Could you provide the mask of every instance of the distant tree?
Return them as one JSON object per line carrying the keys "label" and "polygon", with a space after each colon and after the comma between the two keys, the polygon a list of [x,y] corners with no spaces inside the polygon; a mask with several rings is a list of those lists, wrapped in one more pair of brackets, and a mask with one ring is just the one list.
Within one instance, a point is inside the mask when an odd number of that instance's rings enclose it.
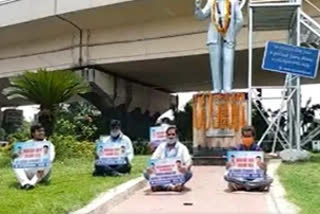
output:
{"label": "distant tree", "polygon": [[192,141],[193,136],[192,117],[192,103],[190,100],[185,106],[183,111],[180,111],[178,110],[174,112],[174,120],[177,127],[179,131],[179,139],[182,141]]}

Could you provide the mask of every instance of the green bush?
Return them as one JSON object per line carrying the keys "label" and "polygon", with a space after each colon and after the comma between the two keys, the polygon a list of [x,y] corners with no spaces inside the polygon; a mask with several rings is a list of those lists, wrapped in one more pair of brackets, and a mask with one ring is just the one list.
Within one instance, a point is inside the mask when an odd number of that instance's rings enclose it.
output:
{"label": "green bush", "polygon": [[75,136],[76,139],[80,141],[91,141],[95,139],[96,137],[97,127],[92,123],[91,123],[87,121],[89,120],[84,117],[78,117],[73,119],[73,121],[61,118],[56,122],[55,129],[55,134],[59,135],[70,136]]}
{"label": "green bush", "polygon": [[11,154],[12,147],[13,143],[18,142],[24,142],[30,139],[29,127],[25,127],[18,132],[13,133],[8,135],[7,138],[8,143],[9,141],[9,145],[0,149],[0,153],[1,151],[5,154]]}
{"label": "green bush", "polygon": [[10,167],[11,161],[10,155],[9,155],[10,153],[6,151],[1,151],[0,149],[0,168],[9,167]]}
{"label": "green bush", "polygon": [[58,119],[55,126],[55,133],[56,135],[67,136],[76,136],[76,127],[72,121],[64,119],[60,118],[62,119]]}
{"label": "green bush", "polygon": [[134,154],[137,155],[146,155],[150,154],[150,150],[148,144],[148,142],[144,140],[140,139],[136,140],[138,141],[134,141],[132,142],[134,150]]}
{"label": "green bush", "polygon": [[[61,160],[67,159],[70,158],[94,158],[95,147],[95,143],[87,141],[77,141],[77,139],[73,136],[66,136],[56,135],[51,138],[51,142],[55,145],[56,155],[56,159]],[[133,142],[133,146],[135,155],[145,155],[150,154],[150,152],[147,141],[139,140]]]}
{"label": "green bush", "polygon": [[98,136],[98,129],[96,124],[97,120],[100,116],[100,112],[96,110],[96,108],[90,104],[79,102],[81,103],[75,102],[67,106],[61,105],[57,112],[57,118],[55,126],[55,131],[54,131],[56,135],[73,136],[79,141],[91,141],[95,140]]}
{"label": "green bush", "polygon": [[69,136],[55,135],[50,139],[51,141],[55,146],[56,155],[56,159],[61,160],[67,159],[70,158],[94,158],[94,156],[95,144],[91,142],[85,141],[80,141],[82,142],[77,141],[75,137],[73,136]]}
{"label": "green bush", "polygon": [[26,142],[24,141],[30,140],[31,137],[30,136],[29,130],[28,132],[22,131],[23,132],[19,132],[13,133],[8,136],[8,140],[9,144],[10,144],[21,141],[22,142]]}
{"label": "green bush", "polygon": [[12,133],[7,136],[7,141],[11,144],[18,141],[26,141],[30,139],[31,138],[30,134],[30,130],[31,124],[25,121],[24,120],[22,127],[16,132]]}

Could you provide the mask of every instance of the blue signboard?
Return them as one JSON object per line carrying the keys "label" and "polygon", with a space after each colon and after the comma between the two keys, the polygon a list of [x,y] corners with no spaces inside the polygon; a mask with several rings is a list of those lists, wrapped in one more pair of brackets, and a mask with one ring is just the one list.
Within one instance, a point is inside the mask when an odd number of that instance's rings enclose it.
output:
{"label": "blue signboard", "polygon": [[12,162],[12,164],[13,168],[18,169],[25,169],[29,168],[34,169],[48,167],[51,165],[49,148],[50,150],[50,142],[42,141],[40,142],[16,142],[13,147],[13,153],[15,157]]}
{"label": "blue signboard", "polygon": [[262,69],[277,72],[291,74],[304,77],[311,78],[315,78],[317,74],[319,61],[319,50],[315,49],[306,48],[270,41],[266,45],[263,60]]}
{"label": "blue signboard", "polygon": [[98,157],[97,161],[96,159],[96,164],[99,165],[123,165],[127,163],[126,158],[127,156],[126,151],[126,147],[124,144],[116,143],[106,143],[102,141],[97,141],[96,148],[96,154]]}
{"label": "blue signboard", "polygon": [[238,178],[242,178],[248,180],[253,180],[259,178],[263,178],[265,173],[263,167],[264,169],[264,156],[263,152],[259,151],[228,151],[227,153],[228,163],[227,161],[228,171],[228,175],[229,177]]}
{"label": "blue signboard", "polygon": [[184,183],[184,175],[181,171],[182,164],[180,159],[170,158],[165,159],[149,160],[148,165],[147,173],[149,174],[149,182],[151,186],[157,186],[176,185],[180,185]]}

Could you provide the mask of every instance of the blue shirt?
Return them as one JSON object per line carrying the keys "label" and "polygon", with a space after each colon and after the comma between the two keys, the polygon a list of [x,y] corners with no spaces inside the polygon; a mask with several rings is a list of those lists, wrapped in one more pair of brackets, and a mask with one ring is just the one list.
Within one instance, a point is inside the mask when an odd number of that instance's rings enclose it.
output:
{"label": "blue shirt", "polygon": [[100,140],[105,143],[115,143],[124,144],[126,149],[126,155],[130,163],[132,162],[134,156],[134,152],[132,143],[129,137],[121,133],[119,137],[116,139],[114,139],[110,136],[104,136],[100,137]]}
{"label": "blue shirt", "polygon": [[250,147],[250,148],[245,147],[243,144],[239,144],[236,148],[237,151],[262,151],[261,147],[259,146],[255,143],[253,143]]}

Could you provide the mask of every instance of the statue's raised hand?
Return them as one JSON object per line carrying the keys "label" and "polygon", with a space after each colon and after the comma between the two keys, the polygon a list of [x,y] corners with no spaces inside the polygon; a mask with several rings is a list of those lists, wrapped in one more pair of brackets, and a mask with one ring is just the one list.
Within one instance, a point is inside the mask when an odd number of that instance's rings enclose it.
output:
{"label": "statue's raised hand", "polygon": [[202,2],[202,0],[195,0],[195,4],[196,8],[201,8]]}

